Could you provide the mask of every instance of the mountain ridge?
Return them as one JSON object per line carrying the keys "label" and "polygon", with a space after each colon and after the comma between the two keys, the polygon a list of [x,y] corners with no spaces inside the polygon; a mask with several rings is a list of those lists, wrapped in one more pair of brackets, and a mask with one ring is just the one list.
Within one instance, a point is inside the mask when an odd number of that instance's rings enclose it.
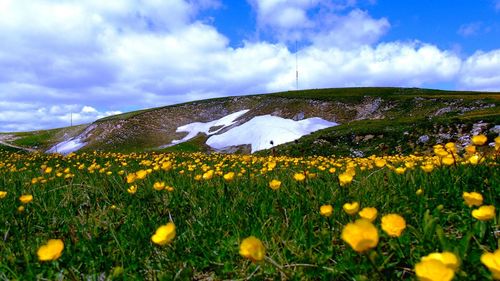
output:
{"label": "mountain ridge", "polygon": [[[14,139],[11,143],[23,147],[45,151],[56,144],[75,137],[87,130],[83,140],[86,144],[81,151],[99,150],[124,152],[158,150],[176,140],[182,139],[186,134],[177,132],[177,128],[193,122],[209,122],[242,110],[250,111],[238,118],[232,127],[239,126],[257,116],[270,115],[297,121],[308,118],[317,117],[340,124],[339,128],[332,127],[303,137],[298,141],[276,147],[275,151],[294,154],[302,154],[300,146],[318,146],[318,140],[331,144],[325,153],[352,154],[352,149],[344,145],[335,147],[339,139],[346,139],[346,142],[359,142],[365,138],[379,140],[376,145],[387,142],[383,133],[392,127],[399,128],[407,128],[423,126],[430,129],[421,134],[437,135],[447,126],[453,123],[461,124],[464,130],[481,121],[488,123],[485,132],[500,124],[500,113],[497,106],[500,102],[500,92],[466,92],[411,88],[346,88],[316,89],[255,95],[227,97],[196,101],[135,111],[107,117],[97,120],[90,124],[31,133],[10,133]],[[208,136],[200,135],[192,143],[178,144],[163,150],[170,151],[183,151],[182,147],[192,146],[187,150],[216,151],[203,144]],[[226,152],[248,152],[248,148],[242,147],[231,148]],[[376,152],[377,148],[373,147],[362,153]],[[314,154],[321,153],[321,149],[315,149]],[[428,137],[433,141],[440,140],[435,137]],[[226,132],[229,128],[224,128],[220,133]],[[459,137],[450,136],[449,141]],[[29,141],[38,138],[37,143]],[[366,130],[370,128],[381,131]]]}

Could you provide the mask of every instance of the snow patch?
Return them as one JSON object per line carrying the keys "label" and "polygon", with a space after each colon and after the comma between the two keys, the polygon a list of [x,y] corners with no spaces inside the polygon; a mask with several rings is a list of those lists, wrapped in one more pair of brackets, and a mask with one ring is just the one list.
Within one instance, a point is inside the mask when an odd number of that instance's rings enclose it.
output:
{"label": "snow patch", "polygon": [[84,139],[88,138],[89,134],[89,132],[95,128],[95,124],[85,129],[86,130],[79,135],[75,137],[65,141],[59,143],[47,150],[46,153],[59,153],[65,155],[76,151],[85,146],[87,143],[83,141]]}
{"label": "snow patch", "polygon": [[48,150],[47,153],[59,153],[65,155],[78,150],[87,144],[80,139],[72,139],[70,140],[61,142],[57,144]]}
{"label": "snow patch", "polygon": [[[197,122],[191,123],[181,126],[177,128],[176,132],[187,132],[188,134],[183,138],[179,140],[173,140],[169,146],[187,141],[193,138],[200,133],[204,133],[207,135],[211,135],[215,134],[225,128],[234,124],[236,119],[248,112],[250,110],[243,110],[230,114],[217,120],[205,123],[201,122]],[[209,130],[214,127],[218,129],[211,131]]]}
{"label": "snow patch", "polygon": [[[216,149],[222,149],[226,147],[250,144],[252,153],[261,150],[270,148],[274,145],[277,145],[296,140],[303,136],[311,133],[315,131],[338,125],[338,123],[332,122],[316,117],[295,121],[291,119],[285,119],[280,117],[268,115],[264,115],[255,117],[249,121],[237,127],[231,129],[219,135],[213,135],[207,139],[206,144]],[[270,144],[273,140],[273,145]]]}

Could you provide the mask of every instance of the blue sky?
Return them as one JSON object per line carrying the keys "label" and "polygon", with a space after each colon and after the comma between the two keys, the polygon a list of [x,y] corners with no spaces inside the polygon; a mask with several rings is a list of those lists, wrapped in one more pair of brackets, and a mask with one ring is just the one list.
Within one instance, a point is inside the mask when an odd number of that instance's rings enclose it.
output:
{"label": "blue sky", "polygon": [[252,0],[242,1],[203,0],[0,0],[0,132],[33,130],[67,126],[72,114],[74,123],[87,123],[110,114],[207,98],[295,90],[295,56],[299,58],[299,89],[312,88],[366,86],[394,86],[487,91],[500,91],[500,0],[383,1],[379,0]]}

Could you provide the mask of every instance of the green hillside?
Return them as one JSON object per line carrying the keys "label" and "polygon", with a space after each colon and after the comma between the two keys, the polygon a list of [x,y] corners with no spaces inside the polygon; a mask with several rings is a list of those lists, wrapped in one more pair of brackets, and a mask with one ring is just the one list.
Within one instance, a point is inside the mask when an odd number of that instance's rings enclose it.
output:
{"label": "green hillside", "polygon": [[[238,96],[210,99],[135,111],[107,117],[96,121],[92,124],[50,130],[19,133],[12,133],[13,144],[45,151],[57,143],[79,136],[86,144],[82,151],[102,150],[123,152],[165,150],[170,151],[210,151],[210,147],[205,145],[206,135],[201,135],[188,142],[165,148],[170,142],[183,138],[185,133],[176,133],[177,127],[194,122],[209,122],[223,117],[231,113],[245,109],[251,110],[237,122],[245,122],[256,116],[268,114],[295,120],[302,118],[319,117],[342,125],[315,132],[292,143],[282,145],[275,148],[276,153],[291,154],[334,154],[343,155],[397,152],[413,150],[420,151],[428,149],[430,143],[437,142],[458,141],[479,124],[484,133],[492,135],[498,134],[494,126],[500,124],[500,92],[477,92],[449,91],[413,88],[389,88],[348,88],[316,89],[244,96]],[[247,152],[248,148],[242,147],[230,151]],[[429,140],[421,143],[422,137]],[[260,154],[266,154],[271,152],[261,151]]]}

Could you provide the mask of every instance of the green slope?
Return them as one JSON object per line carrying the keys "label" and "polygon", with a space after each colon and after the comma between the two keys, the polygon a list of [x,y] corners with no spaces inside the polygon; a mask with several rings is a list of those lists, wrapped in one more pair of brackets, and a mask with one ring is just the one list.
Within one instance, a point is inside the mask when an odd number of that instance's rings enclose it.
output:
{"label": "green slope", "polygon": [[[425,134],[430,135],[431,141],[441,141],[436,135],[441,130],[449,130],[456,135],[461,130],[469,129],[479,121],[488,122],[489,126],[500,124],[500,112],[498,108],[500,101],[500,92],[466,92],[411,88],[373,88],[350,88],[316,89],[210,99],[135,111],[104,118],[94,122],[95,129],[86,138],[87,145],[81,150],[85,151],[100,150],[125,152],[157,150],[173,140],[182,138],[185,134],[176,132],[177,127],[194,122],[206,122],[214,120],[243,109],[251,109],[242,122],[259,115],[271,114],[286,118],[294,118],[300,113],[304,118],[318,117],[340,123],[340,126],[320,131],[304,137],[295,143],[282,145],[276,148],[278,152],[301,154],[351,154],[353,149],[365,153],[385,152],[394,149],[405,152],[416,145],[416,139]],[[20,133],[16,133],[15,145],[45,150],[59,142],[82,133],[86,125],[51,130]],[[188,142],[169,147],[167,151],[207,151],[211,149],[204,144],[206,136],[200,136]],[[428,149],[423,145],[422,150]]]}

